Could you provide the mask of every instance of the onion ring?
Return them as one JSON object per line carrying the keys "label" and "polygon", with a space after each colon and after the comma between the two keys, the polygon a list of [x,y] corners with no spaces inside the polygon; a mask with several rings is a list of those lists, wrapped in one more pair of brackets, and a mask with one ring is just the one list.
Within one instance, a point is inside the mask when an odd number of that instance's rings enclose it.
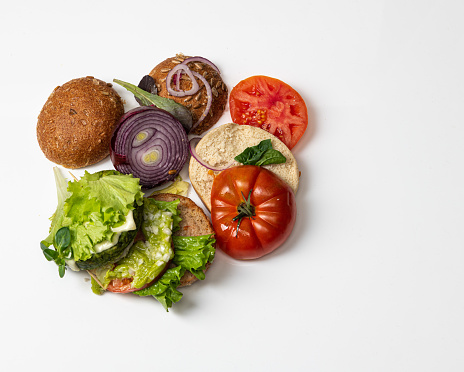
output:
{"label": "onion ring", "polygon": [[[195,78],[197,78],[202,81],[205,87],[207,95],[207,104],[205,109],[196,123],[191,128],[189,132],[193,130],[203,121],[210,111],[212,104],[212,88],[206,79],[200,74],[192,70],[188,67],[188,63],[193,62],[199,62],[207,64],[219,74],[220,72],[216,65],[207,59],[202,57],[197,56],[187,58],[181,63],[172,68],[168,73],[166,77],[166,88],[169,94],[176,97],[182,97],[196,94],[201,89]],[[192,83],[192,88],[187,91],[180,91],[180,84],[181,76],[183,71],[188,75]],[[176,89],[171,88],[172,79],[175,78]]]}
{"label": "onion ring", "polygon": [[168,112],[153,106],[141,106],[127,112],[121,119],[112,136],[110,149],[111,159],[115,168],[122,173],[131,174],[135,177],[140,179],[140,184],[145,188],[151,188],[172,180],[179,174],[189,156],[188,139],[184,129],[178,120]]}
{"label": "onion ring", "polygon": [[[174,68],[170,70],[166,77],[166,88],[169,94],[176,97],[182,97],[195,94],[200,88],[198,83],[194,77],[191,70],[189,69],[187,65],[179,64],[174,67]],[[192,82],[192,88],[188,91],[177,91],[171,88],[171,84],[173,76],[176,72],[181,71],[181,70],[185,71],[187,75],[188,75]],[[180,81],[180,76],[177,76],[177,81]]]}

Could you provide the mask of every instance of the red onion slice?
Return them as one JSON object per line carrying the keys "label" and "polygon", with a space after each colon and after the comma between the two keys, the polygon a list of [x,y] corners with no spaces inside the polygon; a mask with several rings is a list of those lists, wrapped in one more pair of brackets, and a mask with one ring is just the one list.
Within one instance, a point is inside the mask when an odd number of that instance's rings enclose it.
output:
{"label": "red onion slice", "polygon": [[204,63],[208,65],[213,68],[216,72],[220,74],[220,72],[216,65],[215,65],[210,61],[207,59],[203,57],[196,56],[194,57],[187,58],[181,63],[183,64],[187,64],[190,62],[199,62]]}
{"label": "red onion slice", "polygon": [[189,142],[189,149],[191,154],[195,159],[195,160],[203,166],[213,171],[222,171],[230,167],[234,164],[234,160],[233,160],[226,165],[224,166],[213,166],[208,163],[201,158],[196,151],[196,147],[199,142],[202,138],[200,137],[193,137]]}
{"label": "red onion slice", "polygon": [[[174,68],[170,70],[166,77],[166,88],[169,94],[176,97],[182,97],[195,94],[199,89],[199,85],[193,75],[191,70],[189,69],[187,65],[179,64],[174,67]],[[192,88],[187,91],[177,91],[171,88],[171,84],[173,77],[174,73],[184,71],[188,75],[191,80],[192,84]],[[177,82],[181,79],[179,75],[177,77]]]}
{"label": "red onion slice", "polygon": [[127,112],[121,119],[113,134],[111,142],[111,159],[115,168],[122,173],[131,174],[135,177],[140,179],[140,184],[146,188],[151,188],[174,179],[182,169],[188,158],[189,153],[188,146],[188,138],[180,122],[167,112],[154,106],[141,106]]}
{"label": "red onion slice", "polygon": [[205,109],[202,114],[198,120],[192,127],[190,130],[190,132],[194,130],[204,119],[209,112],[212,104],[212,90],[210,85],[204,77],[200,74],[192,70],[192,74],[196,77],[202,81],[205,87],[207,95],[207,104]]}
{"label": "red onion slice", "polygon": [[[220,71],[212,62],[205,58],[197,56],[195,57],[189,57],[169,71],[166,77],[166,88],[169,94],[176,97],[182,97],[195,94],[201,89],[195,78],[201,79],[205,87],[207,95],[207,104],[205,109],[196,123],[191,128],[189,132],[191,132],[203,121],[210,111],[212,104],[212,90],[210,85],[206,79],[200,74],[190,69],[187,64],[190,62],[199,62],[207,64],[215,70],[219,75]],[[192,83],[192,88],[188,91],[180,91],[180,81],[183,70],[189,77]],[[176,86],[175,91],[171,86],[173,79]]]}

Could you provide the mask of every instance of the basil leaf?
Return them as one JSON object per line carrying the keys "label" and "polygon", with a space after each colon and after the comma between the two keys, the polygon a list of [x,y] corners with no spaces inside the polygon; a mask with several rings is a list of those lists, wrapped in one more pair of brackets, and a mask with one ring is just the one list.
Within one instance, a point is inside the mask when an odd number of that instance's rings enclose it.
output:
{"label": "basil leaf", "polygon": [[267,150],[262,156],[255,164],[256,165],[261,166],[271,164],[278,164],[287,162],[285,157],[282,153],[277,150],[271,148],[271,149]]}
{"label": "basil leaf", "polygon": [[234,159],[239,162],[245,165],[255,165],[260,166],[264,165],[285,163],[286,159],[284,155],[277,150],[273,149],[272,144],[270,139],[268,139],[260,142],[258,145],[246,148],[241,154],[237,155]]}

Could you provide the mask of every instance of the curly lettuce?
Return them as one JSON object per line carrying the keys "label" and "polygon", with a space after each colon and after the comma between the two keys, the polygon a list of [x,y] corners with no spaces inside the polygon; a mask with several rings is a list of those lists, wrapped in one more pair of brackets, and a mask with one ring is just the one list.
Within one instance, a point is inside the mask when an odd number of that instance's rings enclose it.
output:
{"label": "curly lettuce", "polygon": [[66,183],[58,168],[54,168],[55,178],[57,187],[58,201],[57,209],[51,218],[51,226],[49,235],[43,242],[48,246],[52,244],[56,232],[62,227],[68,227],[71,234],[72,259],[76,261],[84,261],[90,258],[94,252],[94,245],[107,240],[111,241],[115,233],[112,229],[124,224],[126,215],[138,205],[143,204],[143,193],[138,179],[130,175],[122,174],[116,171],[103,171],[91,174],[86,171],[84,175],[80,180]]}

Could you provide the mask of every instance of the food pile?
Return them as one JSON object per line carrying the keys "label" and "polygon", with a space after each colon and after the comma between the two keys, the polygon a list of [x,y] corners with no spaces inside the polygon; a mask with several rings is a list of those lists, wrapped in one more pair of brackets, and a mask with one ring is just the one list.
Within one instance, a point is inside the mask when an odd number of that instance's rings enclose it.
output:
{"label": "food pile", "polygon": [[[100,294],[105,292],[128,293],[156,298],[167,310],[182,298],[179,288],[203,279],[214,259],[216,247],[235,259],[257,259],[275,250],[285,242],[292,232],[297,215],[295,196],[299,183],[299,172],[296,160],[291,151],[302,137],[308,125],[308,116],[305,102],[294,89],[279,80],[264,76],[254,76],[243,80],[234,87],[230,94],[217,66],[203,57],[190,57],[179,54],[160,63],[136,85],[116,79],[112,81],[131,92],[140,106],[125,112],[122,100],[111,83],[90,77],[75,79],[56,88],[47,101],[38,117],[37,138],[44,155],[52,162],[70,169],[80,168],[99,162],[109,155],[114,168],[90,174],[86,171],[81,179],[67,182],[58,167],[54,167],[58,205],[52,217],[49,234],[40,244],[45,258],[56,263],[61,278],[68,268],[75,271],[86,270],[91,278],[93,293]],[[184,166],[188,166],[190,182],[212,218],[186,196],[189,184],[178,176]],[[213,127],[223,114],[228,100],[233,123]],[[165,188],[155,191],[151,190],[159,185]]]}

